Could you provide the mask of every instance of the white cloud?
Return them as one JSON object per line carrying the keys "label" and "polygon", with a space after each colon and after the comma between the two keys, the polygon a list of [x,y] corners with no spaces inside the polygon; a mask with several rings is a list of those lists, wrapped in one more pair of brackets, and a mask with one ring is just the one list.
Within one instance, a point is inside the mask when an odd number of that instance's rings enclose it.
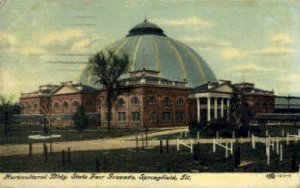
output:
{"label": "white cloud", "polygon": [[221,57],[225,58],[224,59],[243,58],[250,55],[263,56],[279,56],[296,53],[296,50],[291,49],[289,48],[277,47],[273,47],[263,48],[259,50],[249,50],[247,51],[236,48],[230,47],[228,47],[224,46],[227,48],[222,49],[221,52]]}
{"label": "white cloud", "polygon": [[74,51],[78,51],[76,52],[80,51],[84,51],[84,49],[85,49],[90,45],[91,41],[90,39],[82,39],[84,40],[80,40],[74,43],[71,48],[73,52]]}
{"label": "white cloud", "polygon": [[72,39],[77,38],[84,36],[84,32],[82,30],[76,29],[67,29],[67,30],[52,32],[45,35],[41,38],[41,44],[46,44],[50,43],[54,41],[59,42],[65,42]]}
{"label": "white cloud", "polygon": [[161,24],[161,25],[165,25],[175,27],[189,26],[198,27],[211,27],[215,25],[215,23],[207,21],[205,21],[195,16],[192,17],[179,19],[167,20],[158,20],[157,22]]}
{"label": "white cloud", "polygon": [[293,42],[292,38],[287,34],[285,33],[279,33],[272,35],[271,40],[272,42],[284,44],[288,44]]}
{"label": "white cloud", "polygon": [[229,47],[231,48],[226,48],[222,50],[221,51],[221,56],[226,59],[239,58],[241,58],[247,55],[244,51],[241,50],[236,48],[233,48]]}
{"label": "white cloud", "polygon": [[93,38],[91,39],[84,39],[74,42],[74,43],[71,48],[72,51],[77,52],[83,52],[87,50],[89,48],[99,40],[101,39],[97,38]]}
{"label": "white cloud", "polygon": [[182,41],[191,44],[198,46],[196,47],[202,50],[209,50],[217,48],[226,48],[230,46],[231,45],[230,43],[225,41],[219,40],[215,38],[207,36],[198,35],[196,36],[184,36],[179,38],[181,42]]}
{"label": "white cloud", "polygon": [[209,39],[205,36],[182,36],[184,37],[180,37],[180,40],[184,42],[201,42],[206,41]]}
{"label": "white cloud", "polygon": [[271,68],[264,67],[257,65],[253,63],[248,63],[250,64],[244,64],[238,65],[231,69],[231,71],[246,72],[269,72],[274,70]]}
{"label": "white cloud", "polygon": [[21,54],[28,55],[36,55],[44,53],[46,53],[46,51],[41,48],[35,47],[23,47],[25,48],[21,48],[18,50]]}
{"label": "white cloud", "polygon": [[289,48],[277,47],[270,47],[268,48],[264,48],[258,51],[253,51],[249,53],[253,55],[257,55],[274,56],[283,55],[295,53],[295,50]]}
{"label": "white cloud", "polygon": [[0,36],[0,49],[9,49],[15,46],[17,42],[17,40],[15,36],[9,33],[5,32],[3,33],[1,33]]}
{"label": "white cloud", "polygon": [[278,77],[278,80],[285,83],[291,83],[295,82],[299,83],[300,81],[300,76],[299,74],[295,74],[296,73],[292,74],[285,74]]}

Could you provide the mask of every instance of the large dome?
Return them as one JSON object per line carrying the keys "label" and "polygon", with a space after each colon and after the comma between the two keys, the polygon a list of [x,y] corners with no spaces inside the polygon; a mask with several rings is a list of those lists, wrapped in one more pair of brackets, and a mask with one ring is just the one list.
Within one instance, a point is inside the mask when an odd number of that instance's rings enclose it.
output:
{"label": "large dome", "polygon": [[[170,38],[166,36],[161,28],[145,19],[143,22],[133,27],[127,36],[107,46],[105,49],[113,51],[118,54],[126,53],[129,56],[130,62],[128,71],[140,70],[144,68],[150,70],[156,70],[160,72],[160,77],[166,78],[171,80],[180,81],[186,80],[189,87],[193,87],[210,82],[216,82],[216,77],[205,61],[192,49],[186,45],[176,40]],[[80,81],[86,84],[93,85],[91,76],[86,69],[81,76]],[[122,76],[126,77],[128,74]]]}

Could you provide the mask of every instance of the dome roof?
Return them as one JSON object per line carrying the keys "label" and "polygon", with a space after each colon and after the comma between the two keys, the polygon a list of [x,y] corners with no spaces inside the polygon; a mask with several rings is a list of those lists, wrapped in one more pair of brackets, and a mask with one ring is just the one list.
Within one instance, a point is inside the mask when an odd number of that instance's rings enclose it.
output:
{"label": "dome roof", "polygon": [[[188,82],[187,86],[193,87],[210,82],[217,82],[216,78],[213,72],[201,56],[200,56],[192,49],[183,43],[166,36],[161,28],[154,24],[149,22],[145,19],[143,22],[133,27],[127,36],[107,46],[104,50],[110,50],[120,55],[125,53],[129,56],[130,62],[128,72],[138,70],[146,69],[159,71],[159,76],[165,78],[176,81],[186,81]],[[81,76],[80,81],[86,84],[93,85],[91,76],[86,69]],[[128,77],[128,74],[122,76],[122,78]]]}
{"label": "dome roof", "polygon": [[150,22],[146,19],[142,22],[143,23],[138,24],[132,28],[127,36],[141,35],[145,34],[149,34],[160,35],[165,36],[162,29],[156,25]]}

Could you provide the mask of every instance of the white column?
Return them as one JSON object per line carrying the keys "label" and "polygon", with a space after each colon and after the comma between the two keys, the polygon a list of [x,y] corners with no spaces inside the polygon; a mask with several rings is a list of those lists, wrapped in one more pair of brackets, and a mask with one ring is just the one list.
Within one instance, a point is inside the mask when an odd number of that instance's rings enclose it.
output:
{"label": "white column", "polygon": [[227,120],[229,120],[229,109],[230,101],[229,100],[231,99],[227,98]]}
{"label": "white column", "polygon": [[217,99],[219,98],[214,98],[214,119],[217,119],[218,117],[217,111],[218,113],[217,108]]}
{"label": "white column", "polygon": [[207,100],[207,121],[211,121],[211,106],[210,101],[211,103],[210,97],[208,97]]}
{"label": "white column", "polygon": [[223,105],[224,101],[224,98],[221,98],[221,118],[225,117],[224,116],[224,103]]}
{"label": "white column", "polygon": [[200,98],[197,97],[196,100],[197,98],[197,122],[200,122],[200,118],[201,120],[200,115]]}

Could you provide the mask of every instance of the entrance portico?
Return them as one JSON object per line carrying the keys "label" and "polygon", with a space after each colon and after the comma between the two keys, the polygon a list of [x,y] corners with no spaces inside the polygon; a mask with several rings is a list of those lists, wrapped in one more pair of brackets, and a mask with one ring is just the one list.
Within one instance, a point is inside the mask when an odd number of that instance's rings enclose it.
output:
{"label": "entrance portico", "polygon": [[229,116],[230,100],[232,98],[232,94],[233,90],[229,82],[222,82],[220,83],[209,83],[198,87],[193,94],[192,94],[188,97],[191,98],[196,99],[196,112],[197,122],[204,121],[208,121],[208,122],[214,119],[223,119],[229,120]]}
{"label": "entrance portico", "polygon": [[[195,94],[195,96],[197,103],[197,121],[205,120],[210,121],[214,119],[224,118],[224,114],[228,121],[229,117],[229,113],[230,101],[231,95],[229,94],[225,94],[205,93],[197,93],[199,94]],[[202,113],[205,112],[206,110],[206,113]]]}

